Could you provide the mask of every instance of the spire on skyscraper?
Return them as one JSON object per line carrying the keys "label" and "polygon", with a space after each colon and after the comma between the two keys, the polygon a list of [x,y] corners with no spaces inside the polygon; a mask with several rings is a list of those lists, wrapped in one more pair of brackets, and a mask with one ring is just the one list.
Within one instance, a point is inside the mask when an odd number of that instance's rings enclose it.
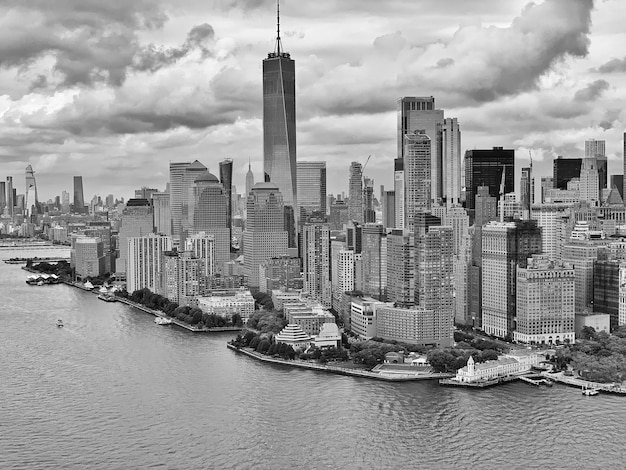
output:
{"label": "spire on skyscraper", "polygon": [[281,54],[282,45],[280,35],[280,9],[279,0],[277,0],[277,34],[275,51],[277,55]]}

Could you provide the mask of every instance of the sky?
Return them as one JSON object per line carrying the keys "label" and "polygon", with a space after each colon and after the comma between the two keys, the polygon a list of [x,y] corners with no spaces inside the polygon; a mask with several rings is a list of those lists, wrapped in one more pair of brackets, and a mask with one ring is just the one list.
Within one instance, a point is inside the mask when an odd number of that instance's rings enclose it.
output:
{"label": "sky", "polygon": [[[281,5],[281,44],[296,62],[297,156],[299,161],[327,161],[328,192],[347,191],[349,162],[363,162],[372,155],[364,174],[391,189],[396,148],[396,99],[402,96],[433,96],[446,117],[458,117],[462,135],[462,150],[499,146],[516,150],[516,183],[531,151],[536,177],[551,176],[554,156],[582,157],[586,138],[605,139],[610,174],[622,173],[623,132],[626,128],[626,35],[626,1],[610,0],[548,0],[533,2],[513,0],[315,0],[282,0]],[[0,0],[0,179],[12,175],[19,193],[24,191],[24,169],[30,163],[35,171],[40,199],[46,200],[72,188],[72,176],[82,174],[86,200],[97,194],[130,197],[142,186],[165,189],[170,161],[201,161],[215,174],[222,159],[234,159],[234,184],[243,190],[249,160],[257,182],[262,176],[262,60],[275,49],[276,5],[274,0]]]}

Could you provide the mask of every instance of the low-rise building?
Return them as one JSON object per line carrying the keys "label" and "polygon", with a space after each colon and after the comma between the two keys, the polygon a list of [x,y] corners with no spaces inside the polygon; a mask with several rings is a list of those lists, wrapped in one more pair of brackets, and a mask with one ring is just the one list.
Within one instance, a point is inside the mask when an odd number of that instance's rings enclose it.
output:
{"label": "low-rise building", "polygon": [[288,324],[274,337],[277,344],[278,343],[283,343],[292,346],[296,350],[306,350],[310,346],[312,338],[304,332],[300,326],[295,324]]}
{"label": "low-rise building", "polygon": [[528,371],[535,365],[537,365],[545,357],[541,354],[530,352],[529,353],[516,351],[502,356],[496,360],[476,364],[472,356],[468,358],[467,365],[457,371],[455,379],[456,381],[469,383],[474,382],[491,380],[506,376]]}
{"label": "low-rise building", "polygon": [[211,296],[198,297],[198,307],[204,312],[208,314],[214,314],[226,317],[231,317],[236,314],[240,316],[245,324],[254,312],[254,307],[255,301],[249,290],[237,289],[238,290],[218,291],[213,291]]}
{"label": "low-rise building", "polygon": [[335,323],[324,323],[320,329],[318,334],[314,337],[314,345],[319,348],[328,348],[333,347],[338,348],[341,343],[341,334],[338,327]]}

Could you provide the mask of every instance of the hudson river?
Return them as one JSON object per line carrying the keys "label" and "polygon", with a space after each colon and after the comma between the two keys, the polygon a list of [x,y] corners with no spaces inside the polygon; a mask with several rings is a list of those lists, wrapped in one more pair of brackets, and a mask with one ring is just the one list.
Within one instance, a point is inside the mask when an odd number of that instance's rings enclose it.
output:
{"label": "hudson river", "polygon": [[[435,382],[394,384],[264,364],[226,349],[225,344],[232,334],[196,334],[171,326],[156,326],[152,316],[118,303],[104,303],[92,294],[66,286],[28,286],[20,266],[0,264],[0,468],[51,469],[123,469],[146,468],[186,469],[381,468],[472,468],[479,469],[532,468],[581,469],[624,468],[626,460],[626,398],[610,396],[583,397],[579,390],[560,386],[538,390],[521,382],[481,391],[439,387]],[[26,256],[26,252],[0,249],[0,258]],[[35,256],[59,255],[60,251],[37,251]],[[54,326],[59,317],[64,320],[65,328]]]}

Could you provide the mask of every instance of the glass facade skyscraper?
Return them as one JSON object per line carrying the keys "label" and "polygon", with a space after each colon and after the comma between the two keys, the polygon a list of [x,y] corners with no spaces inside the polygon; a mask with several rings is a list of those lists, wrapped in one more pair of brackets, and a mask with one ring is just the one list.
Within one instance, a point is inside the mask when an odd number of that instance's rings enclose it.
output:
{"label": "glass facade skyscraper", "polygon": [[82,176],[74,176],[74,200],[73,198],[74,212],[82,215],[85,211]]}
{"label": "glass facade skyscraper", "polygon": [[498,198],[499,196],[503,167],[505,172],[504,194],[514,192],[514,150],[500,147],[495,147],[490,150],[467,150],[465,154],[465,175],[466,197],[466,208],[474,210],[475,199],[474,201],[478,186],[485,186],[489,187],[489,195]]}
{"label": "glass facade skyscraper", "polygon": [[[297,198],[301,217],[307,217],[317,213],[317,217],[325,217],[326,213],[326,162],[297,162],[297,188],[298,194]],[[301,223],[305,223],[302,219]]]}

